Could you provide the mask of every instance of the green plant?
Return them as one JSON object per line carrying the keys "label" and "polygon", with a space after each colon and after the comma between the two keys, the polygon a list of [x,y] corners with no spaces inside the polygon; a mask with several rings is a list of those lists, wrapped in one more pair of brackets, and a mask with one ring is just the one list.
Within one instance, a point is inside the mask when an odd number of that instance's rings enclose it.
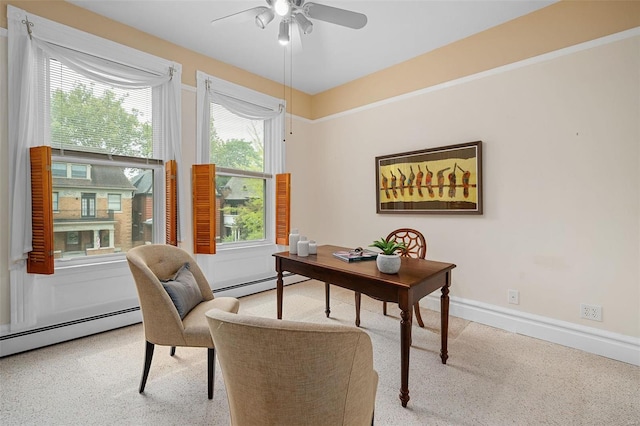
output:
{"label": "green plant", "polygon": [[404,250],[407,248],[403,242],[397,242],[393,240],[388,241],[381,237],[380,239],[373,242],[369,247],[376,247],[382,250],[383,254],[387,255],[391,255],[395,253],[399,249]]}

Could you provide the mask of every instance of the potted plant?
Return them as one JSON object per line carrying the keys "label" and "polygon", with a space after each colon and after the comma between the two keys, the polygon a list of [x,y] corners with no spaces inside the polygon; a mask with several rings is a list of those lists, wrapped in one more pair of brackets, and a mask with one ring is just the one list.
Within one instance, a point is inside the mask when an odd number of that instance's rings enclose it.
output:
{"label": "potted plant", "polygon": [[400,255],[396,252],[399,250],[405,250],[407,246],[402,242],[397,242],[393,240],[388,241],[381,237],[380,239],[373,242],[369,247],[376,247],[383,251],[376,257],[376,264],[380,272],[388,274],[394,274],[399,271],[401,264],[401,260]]}

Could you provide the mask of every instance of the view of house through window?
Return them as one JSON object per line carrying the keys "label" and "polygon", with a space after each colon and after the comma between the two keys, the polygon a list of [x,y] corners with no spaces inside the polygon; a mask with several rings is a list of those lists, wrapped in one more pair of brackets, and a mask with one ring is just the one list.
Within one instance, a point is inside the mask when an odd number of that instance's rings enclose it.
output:
{"label": "view of house through window", "polygon": [[216,164],[216,210],[217,216],[216,242],[221,243],[229,243],[243,241],[255,241],[265,239],[265,196],[268,177],[264,177],[264,121],[247,119],[237,116],[218,104],[211,103],[210,162]]}
{"label": "view of house through window", "polygon": [[[152,125],[152,92],[150,88],[129,90],[111,87],[84,77],[52,59],[48,67],[51,147],[60,149],[60,155],[54,155],[52,167],[54,211],[54,251],[56,259],[124,252],[137,245],[152,241],[153,229],[153,168],[143,166],[134,158],[151,158],[153,150]],[[118,165],[109,165],[107,160],[98,161],[95,155],[83,157],[83,152],[133,157],[130,162],[120,159]],[[71,157],[64,151],[73,151]]]}

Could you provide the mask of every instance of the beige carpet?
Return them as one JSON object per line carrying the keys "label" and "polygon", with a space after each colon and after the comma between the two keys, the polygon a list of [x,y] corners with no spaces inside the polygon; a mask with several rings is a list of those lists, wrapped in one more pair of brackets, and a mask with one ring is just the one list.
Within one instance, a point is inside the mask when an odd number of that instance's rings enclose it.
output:
{"label": "beige carpet", "polygon": [[[620,362],[455,318],[450,319],[448,365],[441,365],[440,358],[439,313],[423,309],[424,330],[414,325],[409,385],[411,399],[407,408],[402,408],[398,397],[400,381],[399,310],[390,303],[390,315],[383,317],[381,303],[363,296],[362,325],[373,341],[375,367],[380,376],[374,422],[379,425],[640,425],[640,368]],[[144,395],[137,393],[143,362],[144,340],[141,324],[0,359],[0,425],[229,425],[227,403],[222,375],[217,365],[214,399],[209,401],[206,394],[206,350],[178,348],[175,358],[169,357],[169,348],[157,347]],[[316,280],[285,287],[284,319],[354,324],[353,292],[332,287],[331,319],[324,316],[324,285]],[[254,315],[276,317],[275,291],[241,298],[241,312]]]}

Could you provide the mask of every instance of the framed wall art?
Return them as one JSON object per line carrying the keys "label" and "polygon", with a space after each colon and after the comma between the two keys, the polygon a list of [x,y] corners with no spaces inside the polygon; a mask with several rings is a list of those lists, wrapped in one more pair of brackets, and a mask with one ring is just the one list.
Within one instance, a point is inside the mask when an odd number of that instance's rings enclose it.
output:
{"label": "framed wall art", "polygon": [[482,194],[482,158],[481,153],[482,141],[467,143],[376,157],[376,191],[377,213],[442,214],[483,214]]}

